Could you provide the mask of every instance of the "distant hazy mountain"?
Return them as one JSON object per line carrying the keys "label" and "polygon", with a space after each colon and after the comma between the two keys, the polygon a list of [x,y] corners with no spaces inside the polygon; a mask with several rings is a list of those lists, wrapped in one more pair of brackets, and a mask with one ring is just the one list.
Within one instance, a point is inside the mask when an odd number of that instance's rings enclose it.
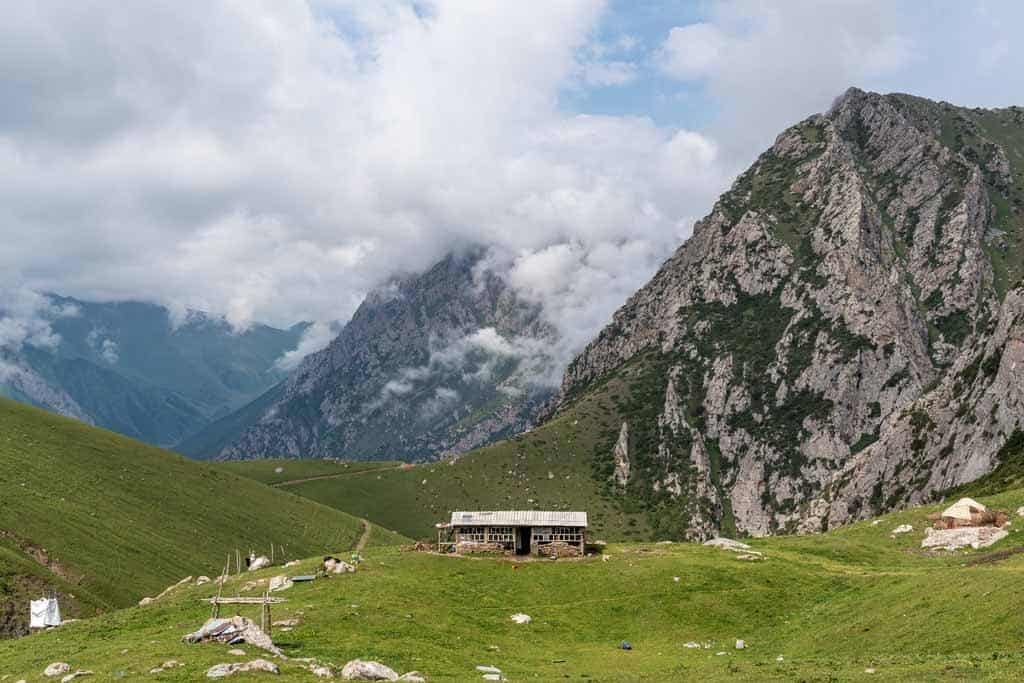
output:
{"label": "distant hazy mountain", "polygon": [[4,372],[0,374],[0,394],[158,445],[172,445],[266,391],[286,375],[273,365],[285,351],[295,348],[305,326],[299,324],[285,331],[258,324],[239,334],[223,319],[192,311],[181,324],[174,324],[167,308],[139,302],[91,303],[52,295],[54,304],[78,313],[53,319],[51,326],[61,339],[55,349],[25,345],[18,353],[3,355]]}
{"label": "distant hazy mountain", "polygon": [[180,451],[197,457],[244,458],[275,456],[423,460],[463,452],[529,427],[541,403],[551,396],[552,390],[537,381],[553,331],[541,318],[539,307],[522,301],[500,277],[484,269],[479,253],[450,256],[424,273],[397,281],[370,294],[338,336],[326,349],[307,357],[289,378],[257,400],[181,445]]}

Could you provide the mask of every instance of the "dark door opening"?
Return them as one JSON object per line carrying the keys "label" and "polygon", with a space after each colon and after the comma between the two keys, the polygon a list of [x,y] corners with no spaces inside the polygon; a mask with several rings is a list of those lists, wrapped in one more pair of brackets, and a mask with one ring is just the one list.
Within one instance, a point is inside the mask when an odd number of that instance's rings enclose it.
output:
{"label": "dark door opening", "polygon": [[519,555],[529,555],[531,551],[531,527],[517,527],[518,540],[516,554]]}

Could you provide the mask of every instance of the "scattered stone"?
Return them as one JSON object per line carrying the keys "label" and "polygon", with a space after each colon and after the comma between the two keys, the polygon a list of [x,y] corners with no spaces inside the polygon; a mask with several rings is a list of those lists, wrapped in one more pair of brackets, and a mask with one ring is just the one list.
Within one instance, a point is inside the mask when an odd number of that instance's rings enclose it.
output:
{"label": "scattered stone", "polygon": [[716,656],[723,656],[727,654],[725,651],[720,651],[715,653]]}
{"label": "scattered stone", "polygon": [[62,677],[61,683],[69,683],[74,680],[81,677],[91,676],[94,675],[94,672],[87,670],[77,670],[74,672],[69,674]]}
{"label": "scattered stone", "polygon": [[341,676],[345,680],[384,681],[395,681],[399,680],[398,674],[390,668],[376,661],[365,661],[356,659],[349,662],[344,666],[341,672]]}
{"label": "scattered stone", "polygon": [[325,678],[333,678],[333,672],[328,666],[319,665],[314,663],[309,665],[309,669],[316,677]]}
{"label": "scattered stone", "polygon": [[736,555],[735,559],[743,561],[756,561],[765,559],[762,554],[753,552],[749,552]]}
{"label": "scattered stone", "polygon": [[909,524],[902,524],[893,529],[890,535],[893,537],[900,534],[908,533],[913,531],[913,526]]}
{"label": "scattered stone", "polygon": [[876,519],[871,522],[871,526],[878,526],[881,522],[881,520],[880,519]]}
{"label": "scattered stone", "polygon": [[741,542],[736,541],[732,539],[721,537],[717,537],[704,542],[703,545],[708,546],[715,547],[734,552],[742,552],[751,550],[751,546]]}
{"label": "scattered stone", "polygon": [[505,680],[501,674],[496,674],[490,673],[492,674],[484,674],[482,677],[483,680],[488,681],[500,681]]}
{"label": "scattered stone", "polygon": [[426,679],[424,676],[417,671],[412,671],[406,673],[399,677],[398,681],[405,681],[409,683],[425,683]]}
{"label": "scattered stone", "polygon": [[677,583],[680,582],[681,578],[678,576],[674,576],[673,579],[673,581]]}
{"label": "scattered stone", "polygon": [[1024,506],[1020,506],[1016,511],[1017,516],[1024,517]]}
{"label": "scattered stone", "polygon": [[272,622],[272,625],[276,627],[294,627],[299,625],[299,619],[295,618],[290,618]]}
{"label": "scattered stone", "polygon": [[735,643],[735,647],[738,651],[739,650],[745,649],[746,645],[745,646],[745,641],[741,639],[737,639]]}
{"label": "scattered stone", "polygon": [[864,673],[869,674],[873,674],[877,671],[873,668],[869,667],[864,670]]}
{"label": "scattered stone", "polygon": [[157,674],[167,670],[184,666],[184,664],[176,660],[167,660],[161,665],[157,667],[152,668],[149,672],[151,674]]}
{"label": "scattered stone", "polygon": [[784,660],[783,654],[782,656],[781,654],[776,658],[776,662],[783,662]]}
{"label": "scattered stone", "polygon": [[951,551],[967,547],[978,549],[990,546],[1009,535],[1006,530],[995,527],[960,527],[949,529],[926,529],[925,536],[921,543],[922,548],[942,549]]}
{"label": "scattered stone", "polygon": [[65,674],[70,671],[70,664],[63,662],[54,662],[46,667],[43,673],[44,677],[53,677]]}
{"label": "scattered stone", "polygon": [[685,648],[694,649],[698,649],[701,647],[699,643],[693,641],[689,641],[682,646]]}
{"label": "scattered stone", "polygon": [[331,557],[325,557],[323,563],[324,570],[330,574],[352,573],[356,571],[356,567],[337,558]]}
{"label": "scattered stone", "polygon": [[144,597],[138,602],[138,606],[143,607],[153,603],[154,599],[151,597]]}
{"label": "scattered stone", "polygon": [[300,564],[300,560],[295,560],[285,563],[284,566],[285,568],[289,568]]}
{"label": "scattered stone", "polygon": [[236,648],[228,651],[229,656],[230,655],[237,656],[245,656],[246,652],[245,651],[241,649]]}
{"label": "scattered stone", "polygon": [[496,667],[487,665],[476,665],[476,670],[482,673],[495,673],[499,674],[502,673],[500,669]]}
{"label": "scattered stone", "polygon": [[271,592],[275,592],[289,589],[294,585],[292,580],[286,575],[279,575],[271,578],[269,584],[269,589]]}
{"label": "scattered stone", "polygon": [[200,576],[196,578],[195,583],[196,586],[201,586],[211,582],[211,579],[207,576]]}
{"label": "scattered stone", "polygon": [[265,556],[260,556],[256,557],[249,557],[248,571],[256,571],[268,567],[271,563],[269,558]]}
{"label": "scattered stone", "polygon": [[280,467],[275,467],[274,472],[274,473],[279,474],[283,473],[284,469],[285,468],[278,466]]}
{"label": "scattered stone", "polygon": [[516,613],[509,618],[514,622],[518,624],[526,624],[531,623],[532,619],[529,615],[522,613]]}
{"label": "scattered stone", "polygon": [[207,670],[206,676],[209,678],[221,678],[231,676],[237,673],[260,672],[272,673],[276,675],[280,673],[279,667],[275,664],[269,661],[262,659],[258,659],[243,663],[218,664]]}

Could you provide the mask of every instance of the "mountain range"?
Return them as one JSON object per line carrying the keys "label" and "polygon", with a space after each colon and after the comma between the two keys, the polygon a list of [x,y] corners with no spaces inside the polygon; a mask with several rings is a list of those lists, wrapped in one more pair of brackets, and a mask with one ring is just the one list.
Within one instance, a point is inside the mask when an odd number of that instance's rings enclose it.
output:
{"label": "mountain range", "polygon": [[176,320],[165,307],[139,302],[94,303],[49,294],[50,306],[63,312],[48,322],[53,333],[50,345],[25,344],[17,351],[5,351],[0,358],[0,394],[158,445],[171,446],[256,397],[281,380],[287,374],[275,364],[284,353],[296,347],[306,326],[302,323],[286,330],[256,324],[241,332],[234,329],[223,319],[193,310],[182,320]]}
{"label": "mountain range", "polygon": [[180,446],[180,451],[199,458],[234,459],[261,457],[344,457],[354,459],[426,460],[455,455],[529,428],[540,406],[553,395],[554,388],[542,378],[551,362],[544,349],[555,332],[542,317],[540,306],[523,301],[503,279],[487,268],[482,249],[450,255],[423,273],[397,279],[371,292],[336,338],[325,349],[307,356],[286,380],[249,405],[213,425]]}

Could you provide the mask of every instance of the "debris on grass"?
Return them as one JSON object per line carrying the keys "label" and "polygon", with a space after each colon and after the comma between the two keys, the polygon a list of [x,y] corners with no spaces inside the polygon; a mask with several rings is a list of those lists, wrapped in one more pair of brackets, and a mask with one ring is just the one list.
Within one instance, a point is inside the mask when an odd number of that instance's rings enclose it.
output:
{"label": "debris on grass", "polygon": [[165,671],[184,666],[184,664],[176,660],[171,659],[164,662],[159,666],[150,669],[149,674],[157,674]]}
{"label": "debris on grass", "polygon": [[627,641],[622,641],[620,645],[620,649],[628,651],[633,649],[632,644]]}
{"label": "debris on grass", "polygon": [[518,624],[527,624],[532,621],[532,617],[526,614],[522,613],[516,613],[509,618],[514,622]]}
{"label": "debris on grass", "polygon": [[53,677],[65,674],[70,671],[70,664],[63,662],[54,662],[46,667],[43,673],[44,677]]}
{"label": "debris on grass", "polygon": [[717,537],[704,542],[702,545],[714,547],[734,552],[745,552],[752,551],[752,547],[747,544],[731,539],[723,537]]}
{"label": "debris on grass", "polygon": [[410,671],[400,676],[390,667],[375,661],[366,661],[357,659],[349,662],[344,666],[341,672],[341,677],[345,680],[378,681],[401,681],[422,683],[425,679],[418,671]]}
{"label": "debris on grass", "polygon": [[246,617],[236,616],[229,619],[224,618],[210,619],[197,631],[187,634],[181,639],[185,642],[194,643],[214,641],[233,645],[243,642],[280,656],[282,652],[273,643],[270,637],[257,625]]}
{"label": "debris on grass", "polygon": [[269,661],[262,659],[258,659],[243,663],[227,663],[215,665],[206,671],[206,678],[223,678],[239,673],[260,672],[271,673],[276,675],[280,673],[279,667],[275,664]]}
{"label": "debris on grass", "polygon": [[81,677],[85,677],[94,675],[94,672],[87,670],[76,670],[76,671],[66,675],[61,678],[61,683],[69,683],[74,680]]}

